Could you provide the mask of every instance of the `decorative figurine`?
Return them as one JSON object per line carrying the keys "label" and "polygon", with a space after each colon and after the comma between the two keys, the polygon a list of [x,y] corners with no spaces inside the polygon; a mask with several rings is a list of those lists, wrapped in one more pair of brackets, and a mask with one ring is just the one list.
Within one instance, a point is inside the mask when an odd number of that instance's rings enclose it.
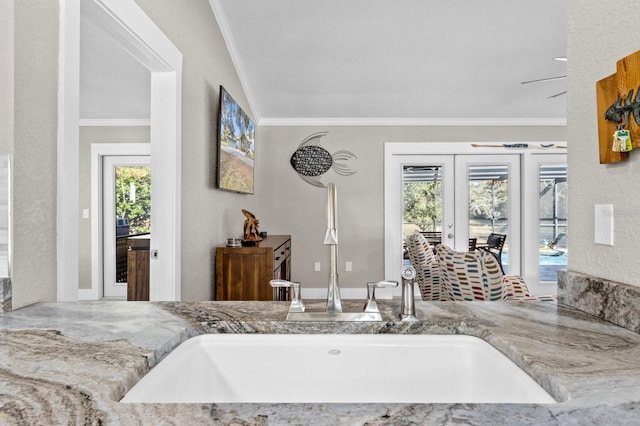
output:
{"label": "decorative figurine", "polygon": [[311,135],[302,141],[292,156],[290,160],[291,165],[303,180],[312,185],[318,187],[326,187],[319,178],[331,169],[340,175],[345,176],[351,175],[355,173],[346,164],[342,163],[352,158],[357,158],[356,155],[348,151],[342,150],[336,152],[332,155],[320,145],[320,139],[328,134],[326,132],[320,132]]}
{"label": "decorative figurine", "polygon": [[247,219],[244,222],[244,240],[251,241],[261,241],[262,237],[260,236],[258,228],[259,228],[259,222],[253,214],[247,210],[243,209],[242,208],[242,212]]}
{"label": "decorative figurine", "polygon": [[618,123],[624,128],[628,123],[628,118],[631,112],[637,124],[640,125],[640,89],[639,87],[634,101],[633,96],[634,89],[630,90],[626,98],[618,97],[614,102],[605,112],[605,120]]}

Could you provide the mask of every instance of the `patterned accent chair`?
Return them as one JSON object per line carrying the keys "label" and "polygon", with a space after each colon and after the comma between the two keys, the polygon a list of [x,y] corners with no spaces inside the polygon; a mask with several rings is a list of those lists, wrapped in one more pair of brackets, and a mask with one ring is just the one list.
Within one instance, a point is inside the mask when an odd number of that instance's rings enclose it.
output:
{"label": "patterned accent chair", "polygon": [[423,300],[437,300],[435,301],[446,300],[441,288],[439,270],[437,262],[431,246],[425,236],[419,233],[414,233],[406,238],[406,246],[409,258],[416,271],[416,282]]}
{"label": "patterned accent chair", "polygon": [[527,286],[521,277],[503,275],[502,270],[494,255],[487,251],[457,252],[444,245],[438,245],[436,249],[436,256],[439,268],[441,284],[447,300],[462,301],[483,301],[522,300],[551,301],[556,300],[556,296],[542,296],[532,297]]}

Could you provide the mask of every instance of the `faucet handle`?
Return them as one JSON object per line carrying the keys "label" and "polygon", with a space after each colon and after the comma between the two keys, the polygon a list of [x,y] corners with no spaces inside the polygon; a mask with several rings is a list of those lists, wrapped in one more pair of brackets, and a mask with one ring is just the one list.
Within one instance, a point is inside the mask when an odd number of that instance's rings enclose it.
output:
{"label": "faucet handle", "polygon": [[281,287],[292,287],[296,284],[300,285],[297,283],[289,281],[282,279],[271,279],[269,283],[272,287],[276,288]]}
{"label": "faucet handle", "polygon": [[398,281],[384,281],[372,282],[367,282],[367,299],[364,306],[364,312],[380,312],[375,298],[375,288],[381,288],[398,287]]}
{"label": "faucet handle", "polygon": [[397,281],[389,281],[383,280],[381,281],[375,282],[371,282],[367,283],[367,286],[373,288],[387,288],[391,287],[391,288],[399,286]]}
{"label": "faucet handle", "polygon": [[300,297],[300,282],[293,282],[281,279],[272,279],[269,283],[272,287],[277,288],[292,288],[291,301],[289,312],[305,312],[305,307]]}

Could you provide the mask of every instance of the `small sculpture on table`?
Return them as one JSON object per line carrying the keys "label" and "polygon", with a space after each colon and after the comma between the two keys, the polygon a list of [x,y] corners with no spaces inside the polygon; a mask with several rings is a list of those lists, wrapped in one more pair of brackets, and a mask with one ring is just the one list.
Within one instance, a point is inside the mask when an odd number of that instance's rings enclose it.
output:
{"label": "small sculpture on table", "polygon": [[250,242],[249,244],[253,245],[254,243],[262,240],[258,229],[259,227],[259,222],[253,214],[247,210],[243,209],[241,210],[247,219],[244,222],[244,242]]}

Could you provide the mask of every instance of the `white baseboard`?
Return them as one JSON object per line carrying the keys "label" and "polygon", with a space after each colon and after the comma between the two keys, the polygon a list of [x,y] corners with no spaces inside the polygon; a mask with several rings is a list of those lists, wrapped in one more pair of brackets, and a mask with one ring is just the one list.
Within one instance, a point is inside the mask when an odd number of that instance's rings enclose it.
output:
{"label": "white baseboard", "polygon": [[557,294],[557,282],[540,282],[530,286],[530,291],[532,296],[536,296],[549,295]]}
{"label": "white baseboard", "polygon": [[99,300],[99,298],[98,293],[96,289],[78,289],[78,300]]}

